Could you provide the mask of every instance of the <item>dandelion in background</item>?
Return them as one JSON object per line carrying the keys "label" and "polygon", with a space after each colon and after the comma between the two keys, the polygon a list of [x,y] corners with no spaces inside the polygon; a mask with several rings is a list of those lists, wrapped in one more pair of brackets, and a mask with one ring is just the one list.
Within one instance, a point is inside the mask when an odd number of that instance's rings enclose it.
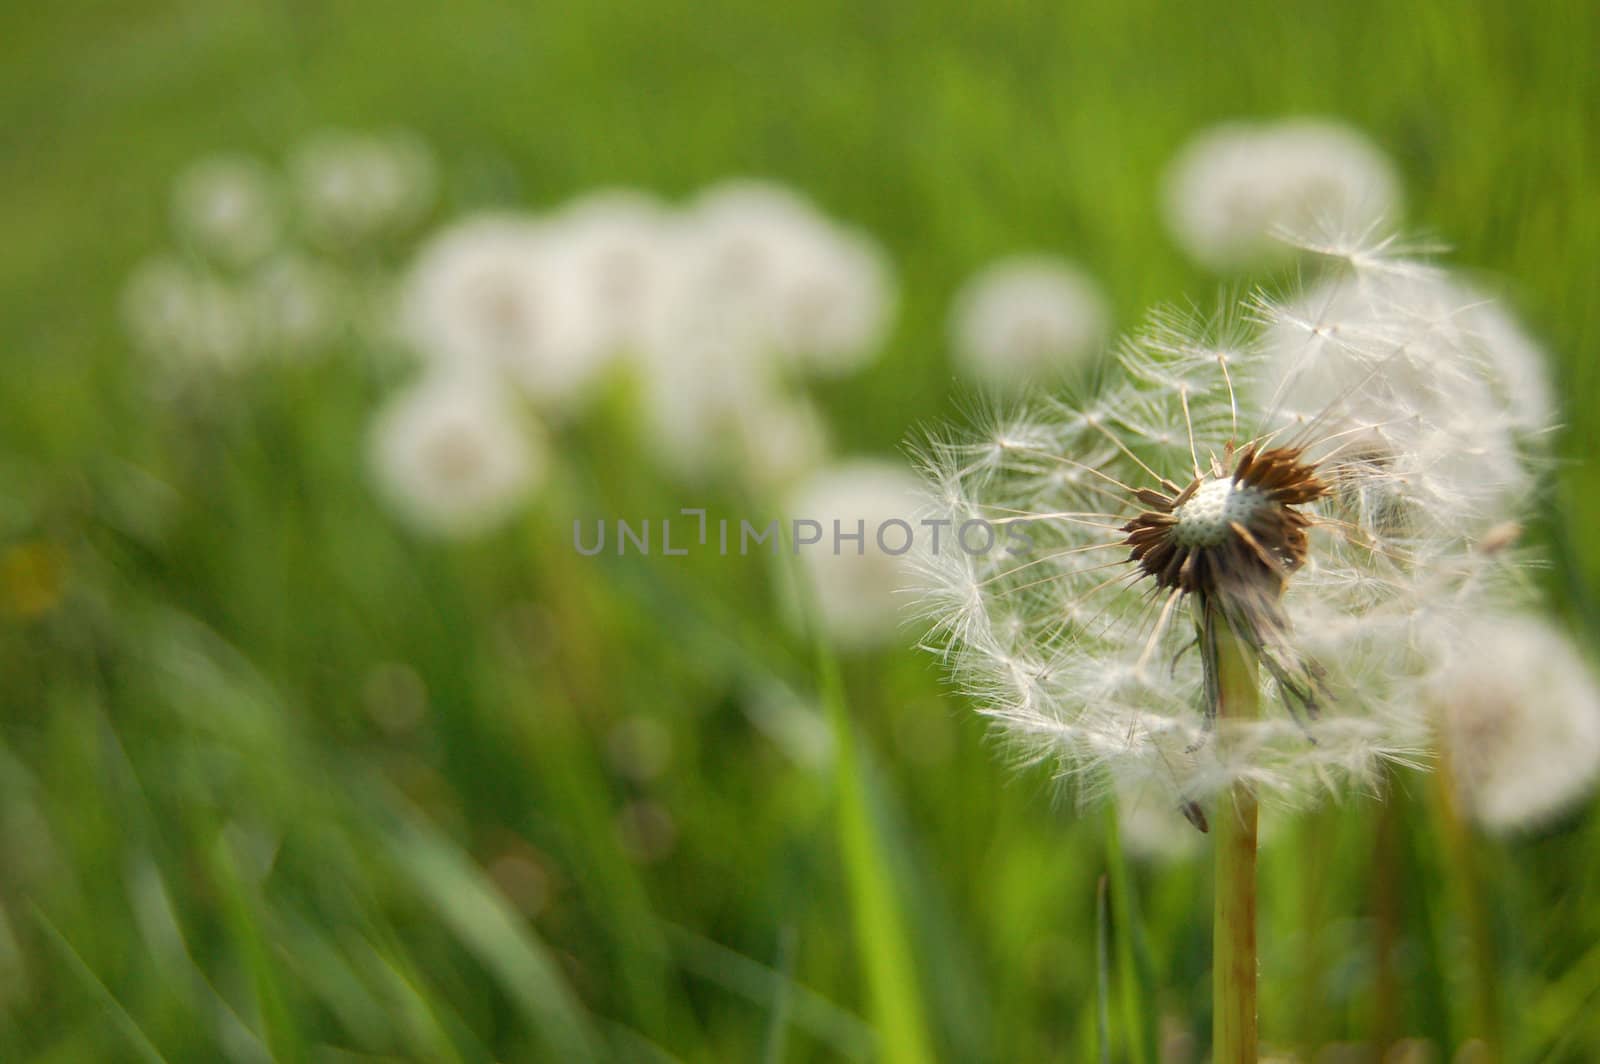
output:
{"label": "dandelion in background", "polygon": [[833,642],[843,648],[858,649],[882,644],[900,630],[904,593],[913,580],[909,556],[920,483],[900,465],[860,458],[821,469],[791,493],[785,512],[796,520],[816,521],[821,530],[819,542],[799,548],[800,558],[820,622]]}
{"label": "dandelion in background", "polygon": [[680,221],[678,274],[682,303],[704,308],[722,320],[743,322],[754,334],[767,329],[772,306],[792,258],[823,222],[816,208],[798,193],[776,183],[747,179],[731,179],[704,190],[687,208]]}
{"label": "dandelion in background", "polygon": [[403,519],[424,533],[447,538],[464,538],[488,532],[508,519],[524,503],[543,477],[546,459],[539,441],[507,406],[503,394],[488,381],[463,374],[429,375],[389,402],[373,425],[369,441],[370,464],[378,489]]}
{"label": "dandelion in background", "polygon": [[667,313],[709,316],[750,346],[750,357],[781,357],[801,372],[838,375],[858,369],[879,350],[887,331],[895,300],[893,277],[883,252],[867,235],[834,223],[796,193],[772,183],[741,179],[712,186],[691,204],[678,231],[675,302]]}
{"label": "dandelion in background", "polygon": [[557,409],[578,399],[608,363],[612,354],[583,278],[568,267],[552,229],[528,217],[508,214],[473,216],[456,223],[431,238],[418,254],[401,293],[401,325],[416,352],[436,365],[480,374],[501,375],[521,386],[530,397]]}
{"label": "dandelion in background", "polygon": [[138,265],[125,285],[121,301],[122,318],[132,342],[167,372],[180,377],[196,372],[232,371],[243,365],[251,355],[251,320],[247,308],[230,286],[199,268],[169,256],[158,256]]}
{"label": "dandelion in background", "polygon": [[766,489],[786,485],[814,469],[827,455],[828,439],[824,417],[806,397],[781,379],[774,365],[736,329],[731,336],[712,319],[701,318],[702,332],[685,326],[675,334],[658,333],[634,363],[640,379],[641,420],[657,457],[676,474],[695,480],[730,476]]}
{"label": "dandelion in background", "polygon": [[1461,804],[1476,821],[1495,832],[1534,828],[1547,823],[1590,795],[1600,774],[1600,691],[1591,668],[1571,640],[1547,621],[1530,614],[1511,613],[1477,617],[1454,639],[1449,659],[1429,685],[1430,700],[1438,707],[1442,743]]}
{"label": "dandelion in background", "polygon": [[630,189],[608,189],[584,195],[561,209],[550,222],[558,256],[579,279],[579,298],[586,299],[599,324],[600,344],[615,350],[632,350],[644,342],[649,325],[667,294],[667,276],[674,259],[673,229],[669,211],[651,196]]}
{"label": "dandelion in background", "polygon": [[266,350],[295,360],[322,352],[335,339],[346,320],[345,280],[336,270],[302,255],[284,254],[267,261],[246,280],[243,295],[251,315],[255,339]]}
{"label": "dandelion in background", "polygon": [[955,297],[948,328],[958,366],[974,380],[1005,393],[1057,377],[1062,371],[1084,365],[1106,343],[1110,317],[1107,299],[1093,279],[1068,261],[1047,255],[1018,255],[994,262],[968,280]]}
{"label": "dandelion in background", "polygon": [[218,156],[200,160],[189,167],[176,180],[173,196],[173,221],[176,231],[198,251],[223,266],[239,267],[261,259],[280,241],[283,228],[283,205],[274,175],[262,164],[243,156]]}
{"label": "dandelion in background", "polygon": [[427,144],[415,135],[401,130],[379,134],[331,130],[312,135],[293,153],[288,167],[301,222],[312,237],[325,244],[346,248],[393,235],[422,221],[433,203],[437,182],[436,165]]}
{"label": "dandelion in background", "polygon": [[1182,249],[1201,265],[1222,272],[1258,265],[1284,254],[1286,247],[1275,238],[1283,231],[1299,232],[1315,225],[1328,225],[1346,232],[1368,232],[1381,223],[1396,221],[1400,205],[1400,182],[1392,163],[1364,134],[1340,123],[1312,118],[1260,123],[1230,122],[1208,129],[1191,140],[1172,162],[1164,182],[1165,212],[1170,229]]}
{"label": "dandelion in background", "polygon": [[895,302],[892,274],[883,251],[866,235],[830,224],[799,240],[775,291],[770,316],[773,341],[779,350],[804,371],[827,376],[839,376],[859,369],[879,351],[885,339]]}

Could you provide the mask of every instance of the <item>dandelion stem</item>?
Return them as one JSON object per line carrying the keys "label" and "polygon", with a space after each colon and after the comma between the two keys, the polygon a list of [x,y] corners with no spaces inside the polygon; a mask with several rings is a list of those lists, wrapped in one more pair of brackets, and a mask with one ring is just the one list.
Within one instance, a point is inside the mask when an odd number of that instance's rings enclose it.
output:
{"label": "dandelion stem", "polygon": [[[1257,1059],[1257,981],[1256,908],[1257,801],[1248,784],[1240,782],[1225,790],[1215,821],[1215,877],[1213,965],[1213,1064],[1253,1064]],[[1215,640],[1208,640],[1217,682],[1218,743],[1228,743],[1228,722],[1255,719],[1260,708],[1256,666],[1246,648],[1218,612],[1207,619],[1215,628]]]}

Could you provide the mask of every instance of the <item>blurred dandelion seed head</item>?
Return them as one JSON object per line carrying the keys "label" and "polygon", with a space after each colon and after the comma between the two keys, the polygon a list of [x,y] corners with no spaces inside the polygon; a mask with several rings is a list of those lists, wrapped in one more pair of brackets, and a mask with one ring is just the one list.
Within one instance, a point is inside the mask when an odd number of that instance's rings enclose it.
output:
{"label": "blurred dandelion seed head", "polygon": [[1440,712],[1439,727],[1461,801],[1474,819],[1493,831],[1539,828],[1591,794],[1600,775],[1600,688],[1588,663],[1569,637],[1551,624],[1528,613],[1493,613],[1473,618],[1454,639],[1451,654],[1433,678],[1428,693]]}
{"label": "blurred dandelion seed head", "polygon": [[1107,340],[1110,318],[1108,302],[1097,283],[1079,268],[1061,259],[1043,255],[1017,255],[994,262],[968,280],[954,298],[949,325],[950,340],[958,366],[977,382],[1004,391],[1012,391],[1082,364],[1095,355]]}
{"label": "blurred dandelion seed head", "polygon": [[512,515],[542,480],[546,459],[539,441],[506,406],[502,395],[481,378],[443,373],[425,378],[391,401],[373,424],[370,442],[371,465],[380,490],[408,522],[425,533],[449,537],[470,536],[488,531]]}
{"label": "blurred dandelion seed head", "polygon": [[786,512],[820,524],[820,537],[815,549],[800,552],[804,571],[817,613],[831,640],[845,649],[880,645],[901,630],[904,593],[912,584],[912,571],[908,565],[910,534],[885,525],[913,514],[920,487],[915,477],[899,465],[875,460],[855,459],[823,468],[790,494]]}
{"label": "blurred dandelion seed head", "polygon": [[173,220],[176,231],[200,252],[222,266],[233,267],[245,266],[269,253],[282,237],[284,224],[282,198],[271,171],[261,163],[244,156],[217,156],[196,161],[176,179],[173,198]]}
{"label": "blurred dandelion seed head", "polygon": [[1296,119],[1273,122],[1228,122],[1202,132],[1185,145],[1170,166],[1164,185],[1167,222],[1181,248],[1201,265],[1222,272],[1260,265],[1283,257],[1288,248],[1276,238],[1279,233],[1303,231],[1314,225],[1327,225],[1343,232],[1365,232],[1384,222],[1394,223],[1400,208],[1400,180],[1392,164],[1364,134],[1341,123],[1314,119]]}

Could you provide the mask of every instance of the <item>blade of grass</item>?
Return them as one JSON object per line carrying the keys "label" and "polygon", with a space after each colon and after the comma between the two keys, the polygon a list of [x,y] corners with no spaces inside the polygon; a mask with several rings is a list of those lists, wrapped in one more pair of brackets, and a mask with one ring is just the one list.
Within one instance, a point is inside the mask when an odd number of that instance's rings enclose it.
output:
{"label": "blade of grass", "polygon": [[1120,840],[1120,824],[1114,806],[1107,814],[1105,841],[1110,890],[1114,949],[1116,953],[1119,1008],[1127,1058],[1131,1064],[1154,1064],[1158,1059],[1158,1034],[1155,1011],[1145,1006],[1153,998],[1155,979],[1147,942],[1134,893],[1130,870]]}
{"label": "blade of grass", "polygon": [[934,1059],[923,1019],[916,969],[881,839],[871,816],[853,727],[849,719],[839,666],[825,639],[818,633],[816,643],[821,694],[834,732],[838,829],[853,914],[865,966],[873,1017],[881,1038],[880,1055],[887,1064],[917,1064]]}
{"label": "blade of grass", "polygon": [[601,1043],[590,1024],[587,1015],[562,976],[558,964],[504,900],[456,850],[419,826],[411,826],[389,841],[397,865],[471,953],[499,980],[508,996],[557,1059],[571,1062],[596,1061]]}
{"label": "blade of grass", "polygon": [[785,1054],[793,995],[792,971],[795,949],[795,933],[792,926],[785,926],[780,933],[776,971],[781,977],[774,986],[771,1012],[762,1057],[764,1064],[781,1064]]}
{"label": "blade of grass", "polygon": [[31,908],[33,918],[60,954],[69,969],[94,999],[98,1001],[138,1058],[150,1064],[165,1064],[165,1058],[137,1023],[67,939],[35,904]]}
{"label": "blade of grass", "polygon": [[[758,1005],[768,1005],[782,992],[789,997],[790,1016],[795,1026],[830,1047],[835,1053],[849,1060],[865,1061],[873,1055],[873,1030],[853,1014],[775,970],[738,952],[682,928],[671,928],[671,937],[677,956],[685,971],[703,978]],[[779,981],[791,984],[786,991],[780,991]]]}
{"label": "blade of grass", "polygon": [[1097,880],[1096,895],[1096,1029],[1099,1064],[1110,1064],[1112,1058],[1109,1014],[1110,982],[1109,918],[1107,892],[1107,877],[1103,875]]}
{"label": "blade of grass", "polygon": [[273,957],[259,920],[260,902],[240,871],[233,844],[225,830],[218,834],[211,855],[213,875],[222,900],[226,920],[241,954],[241,961],[249,975],[267,1045],[275,1060],[299,1061],[306,1058],[305,1044],[294,1021],[294,1011],[287,1002],[279,976],[279,966]]}

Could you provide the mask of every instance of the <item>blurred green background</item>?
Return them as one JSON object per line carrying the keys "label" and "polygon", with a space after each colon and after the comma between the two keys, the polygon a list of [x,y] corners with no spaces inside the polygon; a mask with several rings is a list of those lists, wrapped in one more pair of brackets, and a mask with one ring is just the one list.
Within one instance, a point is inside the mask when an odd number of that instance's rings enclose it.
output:
{"label": "blurred green background", "polygon": [[[661,3],[65,3],[0,13],[0,526],[9,608],[0,622],[0,1060],[568,1060],[1097,1059],[1097,1013],[1106,1004],[1110,1060],[1205,1059],[1208,1005],[1208,863],[1124,864],[1102,813],[1067,808],[1045,774],[1009,771],[929,657],[898,648],[842,662],[842,700],[778,611],[785,575],[756,559],[571,559],[567,522],[580,508],[649,516],[708,501],[731,513],[744,499],[686,499],[602,416],[571,433],[555,487],[513,529],[463,547],[411,538],[372,501],[362,462],[365,419],[388,383],[355,358],[253,377],[206,419],[184,420],[151,403],[115,315],[131,265],[166,241],[171,178],[193,158],[225,149],[274,158],[325,126],[414,128],[434,146],[445,178],[440,218],[481,203],[553,204],[600,185],[629,184],[675,198],[731,174],[778,178],[884,241],[901,275],[902,303],[892,346],[869,371],[821,391],[839,452],[892,454],[915,426],[961,407],[944,352],[945,308],[958,282],[996,254],[1034,248],[1068,253],[1102,279],[1126,328],[1151,304],[1217,293],[1165,236],[1158,209],[1161,168],[1190,133],[1227,117],[1337,116],[1367,131],[1402,168],[1411,227],[1454,247],[1453,262],[1504,280],[1517,310],[1552,353],[1564,408],[1558,468],[1535,529],[1554,605],[1585,632],[1600,563],[1595,350],[1600,342],[1600,9],[1592,4],[837,2],[796,6]],[[1263,858],[1263,1036],[1309,1060],[1339,1042],[1364,1061],[1405,1035],[1428,1040],[1440,1061],[1501,1017],[1506,1060],[1600,1060],[1600,820],[1587,812],[1514,843],[1461,838],[1434,822],[1429,783],[1403,776],[1386,816],[1364,796],[1286,823]],[[783,703],[832,737],[834,757],[807,761],[752,724],[751,704]],[[651,779],[627,768],[638,721],[671,763]],[[1373,952],[1384,933],[1397,937],[1389,986]]]}

